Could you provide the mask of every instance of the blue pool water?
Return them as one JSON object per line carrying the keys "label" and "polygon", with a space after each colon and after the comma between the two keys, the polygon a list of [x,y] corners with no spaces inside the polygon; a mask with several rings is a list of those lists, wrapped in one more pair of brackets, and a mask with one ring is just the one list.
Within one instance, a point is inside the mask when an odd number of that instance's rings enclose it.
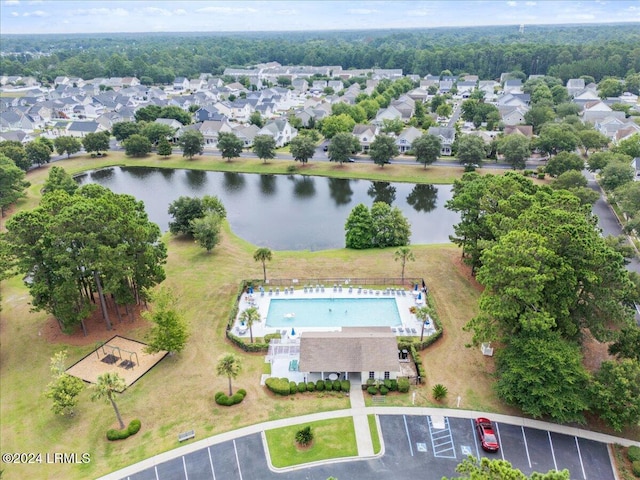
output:
{"label": "blue pool water", "polygon": [[337,327],[386,326],[393,327],[402,325],[396,301],[394,298],[303,298],[301,299],[271,299],[265,326],[274,328],[289,327]]}

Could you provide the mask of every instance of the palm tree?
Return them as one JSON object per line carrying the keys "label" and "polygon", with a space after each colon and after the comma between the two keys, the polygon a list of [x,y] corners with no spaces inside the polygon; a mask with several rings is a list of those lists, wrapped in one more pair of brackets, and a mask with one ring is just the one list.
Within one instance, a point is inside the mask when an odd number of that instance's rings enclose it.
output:
{"label": "palm tree", "polygon": [[401,261],[402,269],[402,284],[404,284],[405,265],[407,261],[415,261],[415,258],[410,248],[406,246],[402,246],[395,251],[394,256],[395,261]]}
{"label": "palm tree", "polygon": [[220,357],[220,358],[217,364],[216,369],[217,374],[221,376],[227,376],[229,380],[229,396],[233,396],[232,389],[232,384],[231,380],[236,378],[240,372],[241,366],[239,362],[239,358],[233,354],[227,354]]}
{"label": "palm tree", "polygon": [[272,252],[269,248],[261,247],[256,250],[253,257],[255,261],[261,261],[263,268],[264,282],[266,282],[266,261],[272,261]]}
{"label": "palm tree", "polygon": [[428,317],[430,316],[431,312],[431,308],[428,306],[417,308],[415,314],[417,319],[421,321],[422,326],[421,331],[421,335],[420,342],[422,342],[424,333],[425,323]]}
{"label": "palm tree", "polygon": [[240,321],[245,323],[249,329],[250,333],[251,343],[253,343],[252,328],[253,323],[258,322],[261,320],[259,312],[256,307],[251,307],[243,311],[242,311],[239,317]]}
{"label": "palm tree", "polygon": [[119,393],[123,391],[126,387],[125,380],[116,373],[108,372],[98,376],[96,385],[94,386],[95,390],[91,397],[93,401],[101,399],[109,400],[113,407],[120,425],[120,429],[124,429],[125,425],[119,411],[114,398],[116,392]]}

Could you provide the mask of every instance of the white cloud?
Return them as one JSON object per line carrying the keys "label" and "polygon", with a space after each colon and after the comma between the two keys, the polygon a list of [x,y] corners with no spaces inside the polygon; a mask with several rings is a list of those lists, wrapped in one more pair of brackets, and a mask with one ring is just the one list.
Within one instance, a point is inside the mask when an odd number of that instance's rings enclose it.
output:
{"label": "white cloud", "polygon": [[71,12],[71,15],[82,16],[104,16],[102,17],[115,16],[123,17],[129,15],[128,11],[122,8],[111,9],[107,8],[92,8],[88,9],[78,9]]}
{"label": "white cloud", "polygon": [[51,15],[46,12],[41,10],[35,10],[37,11],[29,12],[25,12],[23,15],[23,16],[28,17],[47,17]]}
{"label": "white cloud", "polygon": [[374,9],[365,9],[357,8],[355,9],[349,9],[348,8],[347,13],[357,15],[368,15],[372,14],[379,13],[379,11]]}
{"label": "white cloud", "polygon": [[183,9],[175,9],[173,13],[174,15],[178,15],[182,16],[187,15],[187,11]]}
{"label": "white cloud", "polygon": [[26,3],[29,5],[40,5],[44,3],[42,0],[31,0]]}
{"label": "white cloud", "polygon": [[236,7],[217,7],[213,6],[211,7],[207,7],[201,8],[196,10],[197,13],[204,13],[227,14],[234,14],[257,13],[258,11],[257,9],[246,7],[234,8]]}
{"label": "white cloud", "polygon": [[6,6],[12,6],[19,5],[20,3],[20,1],[18,0],[5,0],[5,2],[4,2]]}
{"label": "white cloud", "polygon": [[282,15],[291,16],[299,14],[299,13],[297,10],[293,9],[284,9],[280,10],[276,10],[278,11],[274,12],[278,15]]}
{"label": "white cloud", "polygon": [[406,12],[409,16],[428,16],[432,14],[433,12],[428,9],[424,8],[422,9],[416,9],[410,10]]}
{"label": "white cloud", "polygon": [[11,16],[16,17],[20,16],[19,15],[19,13],[14,11],[12,13],[11,11]]}
{"label": "white cloud", "polygon": [[143,15],[160,16],[170,16],[172,15],[171,11],[170,11],[166,9],[155,7],[146,7],[144,8],[139,10]]}
{"label": "white cloud", "polygon": [[515,1],[507,1],[507,5],[510,7],[515,7],[517,6],[517,2]]}
{"label": "white cloud", "polygon": [[525,5],[528,6],[536,6],[537,4],[537,2],[535,1],[529,1],[525,2]]}

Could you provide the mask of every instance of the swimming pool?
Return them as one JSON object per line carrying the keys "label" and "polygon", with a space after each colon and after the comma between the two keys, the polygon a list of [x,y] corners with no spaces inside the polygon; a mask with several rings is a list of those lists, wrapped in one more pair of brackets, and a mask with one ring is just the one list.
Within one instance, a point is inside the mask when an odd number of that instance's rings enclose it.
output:
{"label": "swimming pool", "polygon": [[270,302],[265,326],[274,328],[301,327],[388,326],[390,327],[401,326],[402,323],[395,298],[290,298],[288,299],[271,299]]}

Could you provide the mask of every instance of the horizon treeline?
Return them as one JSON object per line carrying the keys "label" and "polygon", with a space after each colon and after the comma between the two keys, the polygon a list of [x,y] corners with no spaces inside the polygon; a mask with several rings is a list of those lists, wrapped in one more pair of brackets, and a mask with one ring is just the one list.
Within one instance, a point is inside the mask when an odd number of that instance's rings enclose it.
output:
{"label": "horizon treeline", "polygon": [[404,74],[437,75],[446,70],[458,75],[464,73],[477,75],[482,79],[496,79],[504,72],[520,71],[526,75],[534,74],[555,76],[563,80],[588,75],[598,81],[608,76],[621,78],[640,71],[640,29],[638,24],[601,25],[525,26],[523,33],[518,26],[508,26],[411,30],[385,30],[255,33],[143,33],[44,35],[3,35],[0,75],[34,76],[41,81],[51,83],[58,75],[84,78],[134,76],[149,83],[169,84],[178,76],[192,78],[202,73],[221,75],[226,67],[242,67],[274,61],[284,65],[335,65],[347,69],[381,68],[388,69],[402,69]]}

